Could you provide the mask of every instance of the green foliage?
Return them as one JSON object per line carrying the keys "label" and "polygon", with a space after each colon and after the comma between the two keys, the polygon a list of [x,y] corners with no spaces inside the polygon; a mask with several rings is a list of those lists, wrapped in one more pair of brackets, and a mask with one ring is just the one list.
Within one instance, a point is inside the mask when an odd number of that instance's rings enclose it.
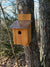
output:
{"label": "green foliage", "polygon": [[[2,40],[1,45],[2,43],[2,47],[0,44],[1,53],[0,53],[1,55],[3,51],[4,51],[3,55],[6,56],[4,55],[12,56],[13,55],[11,46],[10,45],[9,36],[7,35],[8,33],[6,28],[4,27],[2,27],[2,32],[1,33],[3,36],[4,37],[0,40]],[[13,44],[14,50],[15,50],[15,54],[23,52],[23,50],[22,46],[18,46]],[[12,31],[10,29],[9,31],[11,35],[11,39],[12,38],[14,38],[12,36]],[[12,39],[12,43],[13,41],[13,39]],[[2,48],[2,49],[1,50],[1,48]]]}
{"label": "green foliage", "polygon": [[[1,32],[0,32],[2,35],[0,39],[1,40],[0,45],[1,43],[0,48],[0,57],[1,55],[4,56],[13,56],[12,49],[10,45],[10,42],[8,34],[6,27],[5,27],[1,25],[2,29],[1,27]],[[23,50],[22,46],[15,45],[13,44],[14,50],[16,55],[17,54],[23,52]],[[13,22],[10,20],[6,19],[7,23],[7,25],[9,29],[9,31],[11,35],[12,43],[13,43],[12,31],[10,28],[9,28],[11,24],[13,23],[15,19],[14,18]],[[3,19],[2,18],[2,20],[3,20]]]}
{"label": "green foliage", "polygon": [[[9,39],[8,33],[6,27],[4,26],[4,24],[2,25],[1,23],[0,28],[2,30],[0,31],[0,57],[2,54],[3,56],[7,56],[8,55],[8,56],[12,56],[14,54],[12,53],[12,49],[10,45],[10,40]],[[12,3],[12,7],[14,8],[12,10],[10,10],[14,14],[14,16],[9,15],[6,11],[3,12],[5,13],[5,19],[6,19],[6,23],[9,30],[9,32],[11,36],[12,42],[13,43],[12,30],[10,29],[10,26],[13,22],[17,20],[17,14],[16,14],[16,4],[15,3]],[[13,44],[14,50],[16,55],[17,54],[23,52],[23,49],[22,46],[18,46]],[[3,10],[6,10],[7,7],[6,8],[3,8]],[[1,17],[2,18],[3,23],[4,23],[3,17]],[[1,14],[2,15],[2,14]],[[14,17],[15,16],[15,17]]]}

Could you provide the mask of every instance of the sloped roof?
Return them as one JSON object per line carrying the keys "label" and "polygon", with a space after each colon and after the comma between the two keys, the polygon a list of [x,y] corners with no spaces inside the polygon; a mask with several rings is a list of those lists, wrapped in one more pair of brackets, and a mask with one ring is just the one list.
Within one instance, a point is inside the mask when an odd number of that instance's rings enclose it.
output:
{"label": "sloped roof", "polygon": [[22,21],[24,20],[20,21],[18,20],[14,22],[10,27],[10,28],[21,29],[26,29],[31,23],[32,22],[28,20],[26,21]]}

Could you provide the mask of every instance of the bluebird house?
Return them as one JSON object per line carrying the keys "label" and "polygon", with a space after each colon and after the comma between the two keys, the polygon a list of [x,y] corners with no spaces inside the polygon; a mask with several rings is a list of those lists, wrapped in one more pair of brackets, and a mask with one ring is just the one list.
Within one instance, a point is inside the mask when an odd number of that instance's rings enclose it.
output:
{"label": "bluebird house", "polygon": [[15,21],[10,27],[11,29],[12,27],[13,37],[14,44],[21,45],[26,45],[27,46],[31,41],[31,20],[19,20]]}

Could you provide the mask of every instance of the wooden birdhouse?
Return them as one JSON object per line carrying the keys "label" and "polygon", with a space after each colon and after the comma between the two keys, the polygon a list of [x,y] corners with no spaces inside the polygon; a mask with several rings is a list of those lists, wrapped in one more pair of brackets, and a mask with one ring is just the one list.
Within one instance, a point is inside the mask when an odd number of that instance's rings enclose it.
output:
{"label": "wooden birdhouse", "polygon": [[12,28],[13,36],[13,40],[14,44],[19,45],[27,45],[25,46],[29,45],[29,44],[31,41],[31,20],[18,20],[16,21],[9,27]]}

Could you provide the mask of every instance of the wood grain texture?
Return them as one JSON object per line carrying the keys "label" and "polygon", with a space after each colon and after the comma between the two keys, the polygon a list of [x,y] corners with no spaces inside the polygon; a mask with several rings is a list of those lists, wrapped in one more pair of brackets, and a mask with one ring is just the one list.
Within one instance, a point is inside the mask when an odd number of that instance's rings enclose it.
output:
{"label": "wood grain texture", "polygon": [[13,41],[15,45],[17,41],[16,36],[16,29],[12,29],[13,35]]}
{"label": "wood grain texture", "polygon": [[[13,29],[13,41],[15,45],[26,45],[26,47],[29,43],[28,42],[28,30],[26,29]],[[18,31],[21,31],[21,34],[18,34]]]}
{"label": "wood grain texture", "polygon": [[27,29],[26,29],[22,31],[22,44],[27,46],[28,44],[29,46],[28,41],[28,33]]}
{"label": "wood grain texture", "polygon": [[17,19],[20,20],[31,20],[31,14],[17,14]]}

